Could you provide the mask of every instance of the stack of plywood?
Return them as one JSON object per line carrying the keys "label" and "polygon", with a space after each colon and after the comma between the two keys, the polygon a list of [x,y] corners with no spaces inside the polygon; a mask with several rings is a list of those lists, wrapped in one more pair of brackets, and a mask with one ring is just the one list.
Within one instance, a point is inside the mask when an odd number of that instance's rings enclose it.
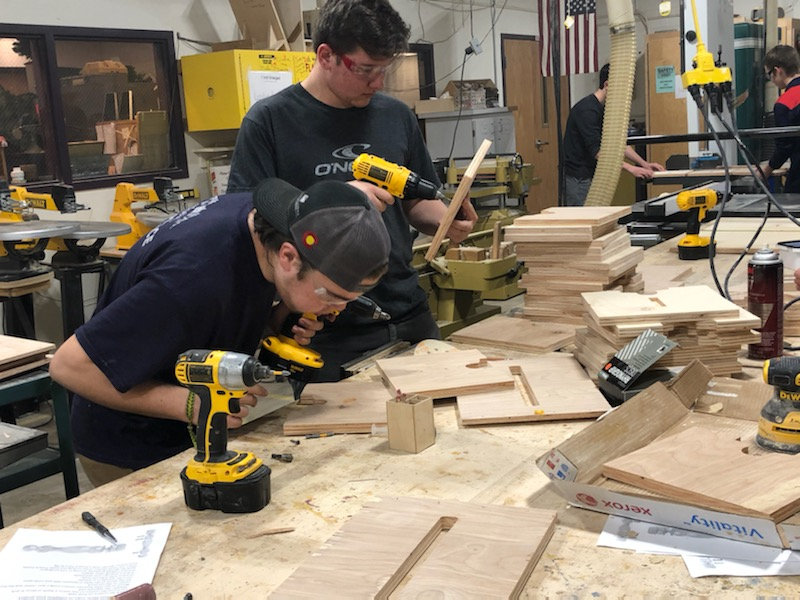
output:
{"label": "stack of plywood", "polygon": [[581,298],[581,292],[612,290],[634,292],[643,290],[643,280],[636,272],[636,267],[643,257],[643,248],[632,247],[625,229],[616,222],[630,212],[630,207],[554,207],[545,209],[541,214],[521,216],[504,229],[504,240],[515,242],[517,255],[527,265],[527,272],[521,279],[519,285],[526,288],[524,315],[534,321],[582,324],[584,307]]}
{"label": "stack of plywood", "polygon": [[707,286],[688,286],[664,289],[651,295],[613,291],[583,293],[586,310],[586,327],[576,331],[576,357],[594,377],[608,359],[646,329],[653,329],[679,344],[656,364],[665,367],[686,365],[694,358],[700,359],[715,375],[729,375],[742,372],[738,360],[738,354],[743,344],[757,342],[760,336],[751,329],[760,326],[760,319],[724,298]]}

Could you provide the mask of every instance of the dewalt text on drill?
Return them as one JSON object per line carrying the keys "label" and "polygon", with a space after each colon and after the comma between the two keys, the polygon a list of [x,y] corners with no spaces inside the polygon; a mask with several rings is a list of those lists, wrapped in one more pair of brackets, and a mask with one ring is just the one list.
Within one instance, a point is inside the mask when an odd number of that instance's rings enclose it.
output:
{"label": "dewalt text on drill", "polygon": [[191,508],[197,510],[214,509],[229,513],[244,513],[258,511],[270,502],[270,469],[251,452],[235,452],[227,449],[227,415],[240,412],[239,401],[247,388],[262,382],[273,381],[276,375],[284,373],[274,371],[246,354],[218,350],[194,349],[182,353],[176,362],[175,371],[177,380],[196,394],[200,401],[197,429],[195,456],[181,472],[185,502]]}
{"label": "dewalt text on drill", "polygon": [[761,410],[756,441],[761,446],[770,450],[793,454],[800,452],[800,357],[790,356],[782,356],[766,360],[763,366],[764,381],[775,388],[774,394]]}
{"label": "dewalt text on drill", "polygon": [[354,160],[352,168],[355,179],[367,181],[387,190],[394,196],[401,199],[439,199],[449,203],[449,200],[439,186],[423,178],[405,167],[376,156],[362,153]]}

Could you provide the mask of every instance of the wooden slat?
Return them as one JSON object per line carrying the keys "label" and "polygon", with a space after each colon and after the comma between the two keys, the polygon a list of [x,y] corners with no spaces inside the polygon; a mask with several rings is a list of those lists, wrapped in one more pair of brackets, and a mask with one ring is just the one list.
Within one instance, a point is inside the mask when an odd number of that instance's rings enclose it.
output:
{"label": "wooden slat", "polygon": [[298,568],[270,597],[274,599],[331,598],[487,598],[517,598],[552,534],[556,515],[554,511],[505,506],[492,506],[416,498],[398,498],[366,506],[346,523],[321,549]]}
{"label": "wooden slat", "polygon": [[446,234],[462,205],[463,201],[468,198],[469,191],[476,172],[492,143],[490,140],[484,139],[466,170],[459,185],[437,230],[425,255],[425,260],[429,262],[435,258]]}

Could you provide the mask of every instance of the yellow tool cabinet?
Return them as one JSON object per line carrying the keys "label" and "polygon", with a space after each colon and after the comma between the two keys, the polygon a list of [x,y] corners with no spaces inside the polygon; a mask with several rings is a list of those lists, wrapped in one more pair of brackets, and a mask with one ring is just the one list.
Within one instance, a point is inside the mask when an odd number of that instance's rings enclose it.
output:
{"label": "yellow tool cabinet", "polygon": [[181,62],[188,127],[188,131],[201,131],[239,128],[242,120],[252,102],[291,84],[303,80],[310,71],[316,56],[313,52],[255,50],[228,50],[182,57]]}

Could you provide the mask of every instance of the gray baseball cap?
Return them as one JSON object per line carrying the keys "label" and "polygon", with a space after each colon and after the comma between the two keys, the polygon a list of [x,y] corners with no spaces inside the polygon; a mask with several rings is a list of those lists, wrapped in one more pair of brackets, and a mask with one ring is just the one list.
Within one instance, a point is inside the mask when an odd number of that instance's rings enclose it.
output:
{"label": "gray baseball cap", "polygon": [[304,191],[279,178],[270,178],[261,182],[253,193],[253,201],[256,209],[272,226],[292,239],[299,252],[309,264],[347,291],[362,291],[360,285],[363,279],[388,264],[391,241],[381,215],[373,206],[365,194],[356,187],[340,181],[322,181],[314,184]]}

